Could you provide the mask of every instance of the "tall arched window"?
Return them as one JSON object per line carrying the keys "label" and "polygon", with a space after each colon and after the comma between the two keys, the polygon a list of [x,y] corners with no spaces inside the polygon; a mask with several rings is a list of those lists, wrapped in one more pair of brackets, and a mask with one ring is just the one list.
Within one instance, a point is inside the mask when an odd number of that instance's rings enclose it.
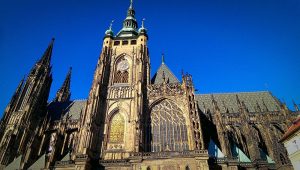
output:
{"label": "tall arched window", "polygon": [[109,141],[109,142],[114,143],[123,143],[124,141],[124,135],[125,125],[125,121],[123,117],[120,113],[115,114],[111,120],[110,126]]}
{"label": "tall arched window", "polygon": [[121,59],[117,62],[115,72],[114,79],[114,83],[128,83],[129,79],[129,65],[128,61],[124,58]]}
{"label": "tall arched window", "polygon": [[182,112],[178,106],[174,103],[168,100],[164,100],[157,104],[152,108],[151,113],[151,134],[147,134],[151,136],[151,152],[172,151],[181,151],[189,149],[188,143],[187,130],[185,119]]}

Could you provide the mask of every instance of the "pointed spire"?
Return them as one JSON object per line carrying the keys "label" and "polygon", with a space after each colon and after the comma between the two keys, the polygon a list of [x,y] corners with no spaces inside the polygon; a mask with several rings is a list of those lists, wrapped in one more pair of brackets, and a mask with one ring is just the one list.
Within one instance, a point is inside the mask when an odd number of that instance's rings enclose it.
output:
{"label": "pointed spire", "polygon": [[130,0],[130,4],[129,9],[132,9],[133,7],[133,0]]}
{"label": "pointed spire", "polygon": [[132,37],[138,35],[137,28],[137,22],[135,18],[135,11],[133,7],[133,3],[132,0],[130,2],[129,10],[128,8],[127,13],[127,15],[124,21],[123,22],[123,27],[120,31],[117,36],[120,37]]}
{"label": "pointed spire", "polygon": [[162,64],[165,64],[165,60],[164,53],[162,53]]}
{"label": "pointed spire", "polygon": [[13,108],[16,103],[17,99],[18,101],[19,96],[23,89],[23,87],[25,80],[25,75],[20,82],[17,88],[16,89],[15,93],[14,93],[8,106],[11,108]]}
{"label": "pointed spire", "polygon": [[112,27],[114,20],[112,20],[109,27],[109,30],[112,30]]}
{"label": "pointed spire", "polygon": [[299,112],[297,111],[299,111],[299,107],[298,106],[294,100],[292,100],[294,107],[295,111]]}
{"label": "pointed spire", "polygon": [[42,57],[39,61],[38,63],[42,64],[46,66],[50,66],[50,64],[52,53],[54,41],[55,40],[53,37],[47,48]]}
{"label": "pointed spire", "polygon": [[145,29],[144,25],[145,17],[144,19],[143,17],[142,22],[141,28],[144,29]]}
{"label": "pointed spire", "polygon": [[167,82],[166,81],[165,74],[164,70],[162,74],[163,83]]}
{"label": "pointed spire", "polygon": [[72,67],[70,67],[69,71],[62,86],[58,91],[56,95],[56,98],[53,100],[59,102],[64,102],[69,101],[71,95],[70,88],[71,79]]}
{"label": "pointed spire", "polygon": [[147,30],[144,25],[145,18],[142,19],[142,24],[140,29],[138,31],[141,36],[143,34],[146,35],[148,38],[147,34]]}
{"label": "pointed spire", "polygon": [[15,94],[18,94],[21,90],[23,86],[25,79],[25,75],[24,75],[19,84],[15,92]]}
{"label": "pointed spire", "polygon": [[111,21],[108,31],[107,29],[105,33],[106,35],[107,36],[113,36],[113,32],[112,28],[114,20]]}

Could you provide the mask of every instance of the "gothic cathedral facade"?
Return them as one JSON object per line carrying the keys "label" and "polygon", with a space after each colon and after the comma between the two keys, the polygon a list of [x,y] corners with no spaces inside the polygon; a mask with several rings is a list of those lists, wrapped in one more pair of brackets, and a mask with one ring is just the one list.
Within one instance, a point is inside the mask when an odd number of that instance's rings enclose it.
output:
{"label": "gothic cathedral facade", "polygon": [[35,64],[26,80],[22,80],[6,109],[0,125],[0,169],[74,169],[78,170],[91,169],[148,170],[194,170],[223,169],[227,170],[250,169],[292,169],[284,145],[278,142],[283,133],[299,113],[298,107],[295,103],[295,112],[290,110],[281,102],[269,92],[256,92],[209,94],[196,94],[191,74],[183,74],[180,82],[163,61],[154,76],[150,78],[150,59],[148,47],[148,34],[143,22],[139,30],[135,15],[135,11],[131,1],[121,30],[115,35],[111,26],[105,33],[101,53],[98,60],[91,89],[87,100],[70,100],[71,68],[62,86],[58,91],[54,100],[47,103],[52,80],[51,61],[54,40],[52,40],[41,59]]}

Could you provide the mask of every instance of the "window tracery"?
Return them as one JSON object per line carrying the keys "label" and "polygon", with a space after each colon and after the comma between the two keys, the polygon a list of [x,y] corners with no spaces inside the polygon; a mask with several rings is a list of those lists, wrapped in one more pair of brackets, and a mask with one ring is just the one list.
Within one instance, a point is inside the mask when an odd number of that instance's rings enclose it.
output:
{"label": "window tracery", "polygon": [[120,62],[119,60],[116,66],[114,79],[114,83],[128,83],[129,78],[129,74],[128,69],[129,71],[129,65],[128,61],[124,58],[122,58],[121,60],[120,58]]}
{"label": "window tracery", "polygon": [[112,143],[123,143],[124,141],[124,135],[125,125],[125,121],[123,117],[119,112],[118,114],[114,115],[112,119],[111,120],[110,128],[109,141]]}
{"label": "window tracery", "polygon": [[153,107],[151,111],[151,152],[172,151],[181,151],[189,149],[188,143],[187,130],[185,119],[182,112],[178,106],[172,102],[168,100],[164,100]]}

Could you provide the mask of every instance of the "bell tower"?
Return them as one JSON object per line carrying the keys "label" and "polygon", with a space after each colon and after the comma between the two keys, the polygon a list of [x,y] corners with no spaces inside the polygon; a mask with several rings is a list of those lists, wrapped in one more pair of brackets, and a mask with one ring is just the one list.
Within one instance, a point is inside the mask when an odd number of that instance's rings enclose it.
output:
{"label": "bell tower", "polygon": [[[112,28],[113,21],[105,34],[103,41],[102,51],[98,60],[92,85],[85,110],[81,117],[81,127],[78,140],[77,149],[77,160],[90,159],[100,160],[123,159],[129,156],[128,152],[139,152],[141,148],[140,141],[141,141],[140,118],[144,108],[146,90],[147,86],[150,82],[150,63],[147,42],[148,40],[147,31],[144,27],[144,21],[143,19],[141,29],[137,29],[137,22],[135,18],[135,12],[132,1],[131,1],[121,30],[115,36]],[[83,167],[88,168],[88,163]]]}

